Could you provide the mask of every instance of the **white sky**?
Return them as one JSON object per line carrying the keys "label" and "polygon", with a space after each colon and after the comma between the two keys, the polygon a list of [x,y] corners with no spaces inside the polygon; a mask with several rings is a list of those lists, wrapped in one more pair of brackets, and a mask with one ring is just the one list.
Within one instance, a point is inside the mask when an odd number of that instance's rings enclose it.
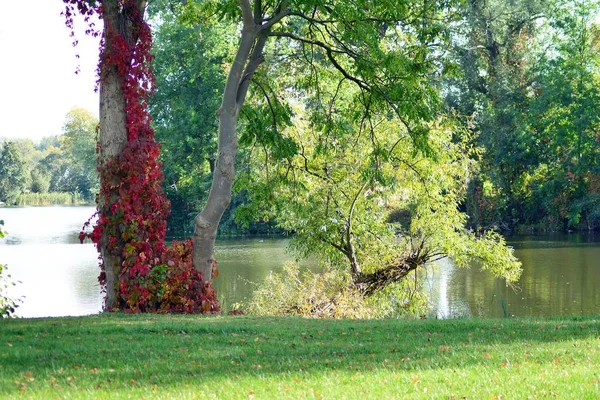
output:
{"label": "white sky", "polygon": [[[0,0],[0,137],[19,138],[29,137],[36,141],[46,136],[61,134],[65,116],[71,108],[76,106],[86,108],[98,116],[98,94],[94,92],[98,54],[98,39],[85,36],[86,26],[81,18],[75,20],[76,37],[79,41],[78,46],[74,48],[63,18],[60,14],[63,8],[63,0],[30,0],[24,1]],[[74,74],[79,64],[79,75]],[[81,55],[78,60],[76,54]]]}

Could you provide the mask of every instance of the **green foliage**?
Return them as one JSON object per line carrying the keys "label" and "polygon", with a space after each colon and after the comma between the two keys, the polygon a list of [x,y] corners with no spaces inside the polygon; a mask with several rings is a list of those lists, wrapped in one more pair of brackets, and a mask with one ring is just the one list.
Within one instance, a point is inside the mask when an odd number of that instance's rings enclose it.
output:
{"label": "green foliage", "polygon": [[47,193],[50,187],[50,178],[49,174],[45,174],[36,169],[31,171],[31,192],[38,194],[43,194]]}
{"label": "green foliage", "polygon": [[[447,255],[455,259],[459,266],[466,267],[470,261],[478,260],[493,273],[514,283],[520,275],[520,264],[498,235],[490,233],[483,237],[478,237],[464,228],[465,216],[457,208],[465,193],[463,182],[468,171],[470,149],[466,143],[452,143],[453,125],[447,121],[440,121],[430,126],[430,157],[420,154],[413,141],[405,134],[399,122],[382,118],[370,122],[377,127],[365,132],[354,126],[343,112],[329,116],[337,119],[336,123],[327,125],[327,134],[316,134],[303,117],[303,111],[297,108],[294,126],[281,132],[296,143],[300,153],[282,160],[265,151],[266,167],[254,169],[252,175],[243,175],[243,182],[254,196],[255,214],[261,210],[276,219],[278,224],[295,235],[290,245],[302,255],[314,254],[325,257],[336,268],[349,274],[354,256],[365,274],[372,273],[407,257],[421,247],[428,255],[421,263]],[[408,211],[409,217],[401,224],[389,222],[389,215],[399,209]]]}
{"label": "green foliage", "polygon": [[593,191],[593,183],[600,173],[600,138],[597,133],[600,126],[600,113],[597,106],[600,102],[600,92],[598,88],[600,59],[598,55],[600,31],[594,20],[600,7],[596,1],[566,5],[562,12],[551,19],[547,29],[550,51],[540,52],[535,67],[531,70],[532,79],[535,79],[537,91],[530,99],[529,117],[526,121],[529,132],[539,144],[539,163],[531,173],[532,179],[528,182],[535,201],[542,205],[541,214],[547,219],[553,219],[561,229],[582,227],[591,229],[600,224],[597,217],[599,210],[598,193]]}
{"label": "green foliage", "polygon": [[63,185],[62,191],[68,191],[79,192],[85,199],[93,200],[99,184],[96,169],[96,131],[98,124],[97,118],[87,110],[80,108],[74,108],[66,115],[63,127],[63,135],[59,137],[61,147],[67,162],[67,168],[64,172],[63,178],[66,182]]}
{"label": "green foliage", "polygon": [[550,1],[506,1],[468,2],[460,9],[464,17],[454,35],[453,57],[460,63],[462,74],[446,81],[446,102],[476,133],[476,141],[486,150],[481,156],[481,169],[471,184],[467,206],[471,226],[486,229],[496,227],[513,229],[523,225],[547,230],[592,229],[598,226],[598,195],[590,191],[589,182],[594,182],[598,173],[598,138],[596,134],[598,123],[598,29],[595,20],[598,13],[598,1],[589,2],[554,0]]}
{"label": "green foliage", "polygon": [[346,271],[326,266],[323,272],[316,273],[309,270],[301,270],[294,262],[287,262],[280,273],[271,273],[264,282],[257,284],[251,299],[241,307],[244,313],[261,316],[297,316],[309,318],[342,319],[403,318],[419,318],[426,314],[429,308],[428,298],[421,291],[421,280],[416,279],[415,275],[389,286],[372,296],[365,298],[358,288],[354,286],[350,274]]}
{"label": "green foliage", "polygon": [[[7,266],[0,263],[0,318],[9,318],[13,316],[16,309],[23,300],[20,298],[15,299],[11,297],[8,297],[7,290],[8,288],[16,285],[17,284],[9,279],[11,279],[11,275],[7,273]],[[3,239],[7,233],[3,230],[4,221],[0,219],[0,239]]]}
{"label": "green foliage", "polygon": [[19,194],[25,190],[27,183],[27,177],[25,167],[25,163],[16,142],[10,141],[3,144],[0,150],[0,202],[4,202],[12,205],[16,200]]}
{"label": "green foliage", "polygon": [[[168,222],[170,234],[189,236],[193,218],[205,202],[210,187],[212,172],[214,168],[217,143],[218,122],[216,116],[225,79],[224,64],[230,52],[233,38],[233,27],[213,21],[205,24],[190,24],[181,22],[179,5],[174,6],[166,2],[152,2],[149,6],[150,17],[153,22],[153,65],[156,78],[156,91],[149,101],[149,110],[152,116],[157,139],[161,144],[161,159],[164,169],[165,178],[163,186],[172,206]],[[195,3],[189,2],[188,8]]]}
{"label": "green foliage", "polygon": [[297,316],[313,318],[356,319],[373,317],[374,310],[367,306],[360,292],[351,285],[351,278],[346,272],[330,269],[320,273],[305,270],[301,272],[298,266],[292,262],[288,262],[281,273],[271,273],[264,281],[258,285],[253,293],[252,298],[243,308],[244,312],[255,315],[264,316]]}
{"label": "green foliage", "polygon": [[11,281],[11,275],[7,273],[7,266],[0,264],[0,318],[8,318],[13,317],[15,312],[22,300],[21,298],[14,299],[14,298],[8,296],[7,289],[10,287],[16,286],[17,282]]}
{"label": "green foliage", "polygon": [[[93,201],[98,187],[97,173],[95,167],[95,132],[98,121],[89,111],[79,108],[74,108],[66,115],[62,135],[42,139],[36,146],[30,139],[20,139],[5,143],[1,151],[6,154],[6,158],[0,157],[0,200],[9,204],[28,205],[57,204],[62,200],[66,204],[83,200],[89,202]],[[48,194],[53,193],[73,193],[73,198],[66,199],[65,194]],[[34,202],[40,199],[40,203]]]}

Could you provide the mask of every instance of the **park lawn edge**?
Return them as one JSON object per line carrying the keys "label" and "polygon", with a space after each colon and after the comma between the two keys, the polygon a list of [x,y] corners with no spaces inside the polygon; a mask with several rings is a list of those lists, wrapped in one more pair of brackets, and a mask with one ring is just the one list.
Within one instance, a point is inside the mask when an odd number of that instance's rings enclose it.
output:
{"label": "park lawn edge", "polygon": [[521,319],[396,320],[326,320],[240,316],[138,315],[109,313],[95,316],[33,319],[9,319],[0,321],[0,398],[58,398],[263,399],[332,398],[336,399],[427,398],[454,399],[467,398],[555,398],[600,399],[600,316]]}

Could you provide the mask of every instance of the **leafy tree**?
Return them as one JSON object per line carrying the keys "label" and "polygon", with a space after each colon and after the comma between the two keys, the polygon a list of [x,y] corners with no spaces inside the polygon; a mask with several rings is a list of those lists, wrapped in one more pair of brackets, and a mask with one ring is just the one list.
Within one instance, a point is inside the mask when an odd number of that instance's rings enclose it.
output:
{"label": "leafy tree", "polygon": [[27,178],[26,165],[20,152],[17,143],[10,141],[4,143],[1,149],[0,156],[0,201],[10,204],[14,203],[19,195],[24,191],[27,186]]}
{"label": "leafy tree", "polygon": [[92,200],[97,190],[98,181],[95,164],[96,164],[96,130],[98,125],[98,121],[93,114],[86,110],[81,108],[73,108],[66,116],[63,128],[63,135],[59,138],[61,146],[67,159],[67,168],[64,172],[63,179],[68,182],[68,191],[81,193],[87,200]]}
{"label": "leafy tree", "polygon": [[562,12],[549,19],[544,51],[540,53],[531,72],[531,79],[535,81],[535,91],[531,93],[527,125],[528,131],[538,144],[538,163],[528,176],[526,192],[530,194],[530,202],[537,205],[537,217],[545,219],[548,226],[559,229],[585,227],[590,229],[600,222],[600,198],[596,184],[600,171],[600,138],[597,133],[600,125],[600,112],[597,106],[600,102],[599,76],[600,58],[600,30],[594,21],[599,9],[599,2],[571,2],[564,6]]}
{"label": "leafy tree", "polygon": [[191,25],[180,23],[171,7],[177,10],[181,7],[166,1],[150,2],[149,12],[153,25],[154,40],[153,47],[153,63],[156,80],[156,91],[150,99],[149,110],[152,116],[157,139],[161,144],[161,155],[165,176],[164,188],[171,202],[171,213],[169,219],[169,229],[180,234],[188,230],[188,223],[198,211],[199,207],[205,202],[215,161],[217,122],[214,116],[218,108],[219,94],[223,89],[225,78],[222,66],[224,58],[230,53],[225,39],[229,33],[224,25]]}
{"label": "leafy tree", "polygon": [[[464,179],[469,169],[471,150],[466,141],[459,140],[461,131],[448,120],[438,119],[430,125],[428,155],[422,154],[399,119],[374,111],[365,119],[356,121],[352,104],[361,93],[347,84],[327,85],[325,76],[321,76],[321,82],[315,92],[327,107],[325,111],[305,109],[317,103],[316,94],[299,93],[302,103],[294,106],[294,124],[269,137],[258,131],[245,132],[241,139],[242,144],[252,144],[257,154],[251,158],[254,166],[244,173],[238,184],[247,188],[254,201],[239,213],[240,218],[267,212],[280,226],[293,233],[292,247],[303,256],[312,255],[325,256],[326,264],[332,269],[347,276],[343,281],[365,297],[400,297],[407,287],[399,283],[410,273],[439,258],[450,255],[459,267],[468,267],[470,262],[479,261],[483,267],[513,283],[520,276],[520,265],[499,236],[491,233],[479,238],[464,228],[465,216],[457,210],[464,195]],[[333,293],[327,305],[315,306],[318,315],[323,309],[334,310],[340,302],[339,293]],[[250,304],[252,309],[265,308],[265,303],[260,297]],[[405,308],[409,305],[403,300],[401,307]],[[268,297],[268,291],[258,291]],[[295,78],[302,81],[301,73]]]}
{"label": "leafy tree", "polygon": [[[231,190],[235,174],[235,159],[237,151],[237,125],[252,79],[261,77],[256,93],[284,95],[270,89],[270,84],[275,77],[271,72],[283,70],[273,66],[285,66],[288,76],[306,65],[302,60],[307,57],[318,57],[331,65],[340,79],[351,83],[364,93],[364,102],[357,104],[365,109],[383,108],[396,115],[406,127],[411,137],[425,147],[427,129],[423,121],[431,119],[434,111],[431,87],[426,81],[428,71],[436,65],[436,55],[431,49],[437,47],[444,37],[447,20],[444,14],[450,4],[446,2],[424,3],[420,2],[383,2],[365,8],[361,2],[337,2],[326,5],[319,2],[276,2],[243,0],[235,8],[232,3],[211,2],[188,2],[184,17],[198,22],[209,12],[242,24],[236,55],[230,67],[219,113],[219,152],[211,188],[205,208],[195,219],[194,252],[194,264],[206,277],[210,277],[210,267],[213,261],[214,242],[220,219],[231,200]],[[291,115],[285,113],[275,118],[281,123],[289,122]],[[266,111],[282,108],[271,102]],[[259,66],[267,61],[264,71],[257,73]]]}
{"label": "leafy tree", "polygon": [[50,186],[50,175],[41,172],[37,168],[31,171],[31,192],[36,193],[48,193]]}
{"label": "leafy tree", "polygon": [[484,147],[480,172],[470,182],[470,192],[467,208],[472,226],[516,228],[522,223],[549,229],[563,229],[584,226],[593,229],[597,216],[598,196],[594,189],[596,180],[597,141],[593,133],[597,124],[596,108],[597,96],[597,50],[594,20],[598,10],[598,2],[586,2],[554,0],[546,2],[518,2],[495,1],[465,3],[462,21],[454,35],[453,53],[461,67],[462,75],[446,82],[445,88],[447,104],[460,115],[477,132],[477,142]]}
{"label": "leafy tree", "polygon": [[[471,224],[488,228],[500,225],[511,227],[522,217],[520,213],[522,200],[516,188],[523,173],[535,162],[536,154],[526,130],[522,127],[523,112],[527,107],[527,95],[532,84],[527,73],[541,19],[552,10],[553,2],[543,1],[517,1],[492,0],[484,2],[468,1],[459,9],[463,18],[454,31],[452,53],[460,67],[461,75],[446,81],[446,98],[448,105],[464,118],[464,123],[475,129],[477,141],[485,150],[481,164],[481,173],[471,181],[473,204],[468,211],[471,216]],[[483,192],[487,199],[496,198],[492,203],[484,204]]]}

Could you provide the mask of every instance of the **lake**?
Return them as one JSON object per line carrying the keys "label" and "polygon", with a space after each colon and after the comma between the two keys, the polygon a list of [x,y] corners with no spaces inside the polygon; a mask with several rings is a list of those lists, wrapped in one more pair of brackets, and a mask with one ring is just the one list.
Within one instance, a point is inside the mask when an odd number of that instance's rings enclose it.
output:
{"label": "lake", "polygon": [[[568,315],[591,315],[600,312],[600,244],[600,234],[576,234],[509,237],[508,241],[525,266],[517,291],[506,287],[504,282],[476,269],[457,269],[446,259],[427,270],[424,285],[432,300],[432,316],[439,318]],[[17,316],[34,317],[94,314],[101,311],[102,299],[97,281],[98,271],[97,252],[92,244],[79,244],[78,235],[81,226],[95,211],[93,207],[77,206],[51,206],[47,207],[0,207],[0,219],[4,220],[8,236],[0,241],[0,263],[8,265],[8,271],[19,284],[10,291],[13,296],[26,296],[18,310]],[[220,275],[214,282],[220,300],[225,309],[248,297],[254,288],[251,282],[260,282],[271,271],[280,271],[284,261],[293,257],[286,252],[287,240],[268,238],[218,240],[216,252]],[[311,267],[310,261],[302,264]]]}

